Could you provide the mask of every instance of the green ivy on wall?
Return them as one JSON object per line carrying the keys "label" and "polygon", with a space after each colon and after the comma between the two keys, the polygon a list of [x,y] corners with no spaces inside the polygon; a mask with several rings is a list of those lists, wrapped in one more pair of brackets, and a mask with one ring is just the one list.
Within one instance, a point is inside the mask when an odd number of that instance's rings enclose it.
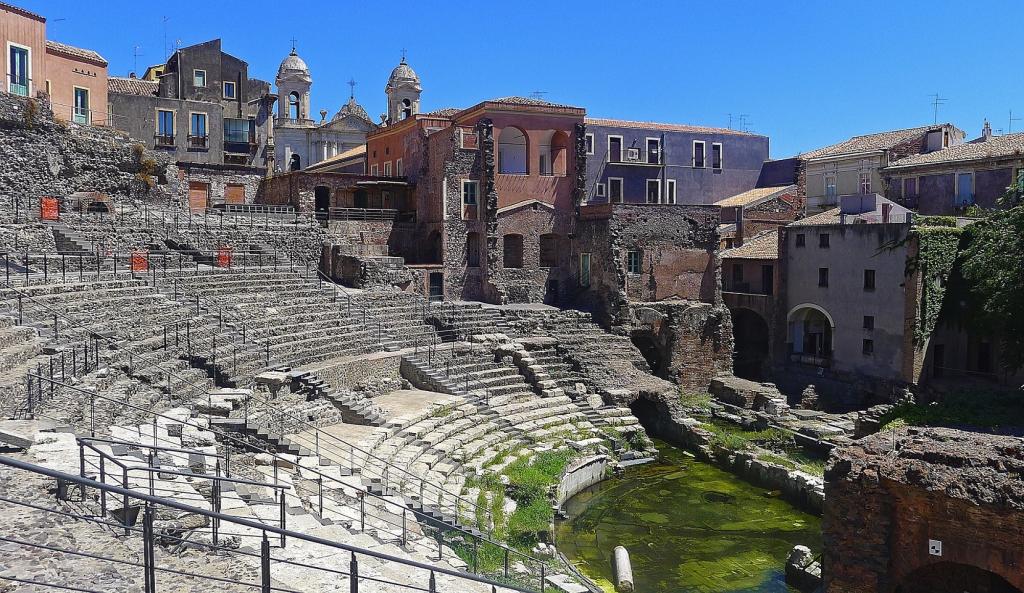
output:
{"label": "green ivy on wall", "polygon": [[907,262],[907,276],[919,271],[922,278],[922,292],[920,296],[915,334],[915,344],[922,345],[935,329],[943,305],[946,288],[958,254],[962,233],[962,229],[956,227],[955,218],[950,225],[946,219],[952,217],[930,217],[916,224],[909,236],[916,238],[919,247],[917,256]]}

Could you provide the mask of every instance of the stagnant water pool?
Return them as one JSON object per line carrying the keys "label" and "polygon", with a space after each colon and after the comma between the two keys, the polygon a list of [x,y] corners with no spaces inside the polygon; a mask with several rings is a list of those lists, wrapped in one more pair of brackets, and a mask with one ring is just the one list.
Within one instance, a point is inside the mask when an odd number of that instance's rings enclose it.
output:
{"label": "stagnant water pool", "polygon": [[795,544],[809,545],[816,553],[822,548],[819,518],[800,511],[771,492],[751,485],[712,465],[701,462],[662,441],[655,441],[661,453],[656,462],[627,469],[624,476],[604,481],[574,497],[564,505],[569,518],[556,524],[557,546],[582,572],[609,591],[613,591],[611,559],[614,547],[623,544],[630,553],[637,593],[687,592],[714,593],[787,593],[792,590],[784,583],[784,561]]}

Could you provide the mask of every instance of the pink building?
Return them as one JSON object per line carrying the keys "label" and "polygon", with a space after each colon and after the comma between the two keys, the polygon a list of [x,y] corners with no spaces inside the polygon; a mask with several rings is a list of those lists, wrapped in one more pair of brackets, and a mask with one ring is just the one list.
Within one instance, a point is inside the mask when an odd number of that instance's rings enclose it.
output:
{"label": "pink building", "polygon": [[96,52],[46,40],[46,21],[45,17],[0,1],[0,41],[4,49],[4,77],[3,92],[30,97],[46,96],[55,115],[61,119],[82,124],[107,124],[107,91],[108,65],[105,59]]}

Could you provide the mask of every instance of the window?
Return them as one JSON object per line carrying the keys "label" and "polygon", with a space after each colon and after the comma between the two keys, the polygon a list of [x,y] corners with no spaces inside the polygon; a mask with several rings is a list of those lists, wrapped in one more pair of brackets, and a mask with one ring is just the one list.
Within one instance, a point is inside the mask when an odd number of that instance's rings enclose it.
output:
{"label": "window", "polygon": [[289,94],[288,99],[289,118],[293,120],[299,120],[301,117],[301,105],[299,96],[297,92],[293,92]]}
{"label": "window", "polygon": [[504,236],[503,241],[503,267],[508,268],[523,268],[523,236],[518,234],[509,234]]}
{"label": "window", "polygon": [[392,174],[392,165],[391,161],[386,161],[383,166],[383,173],[385,177],[390,177]]}
{"label": "window", "polygon": [[594,146],[595,138],[593,133],[586,133],[585,136],[585,150],[587,155],[595,155]]}
{"label": "window", "polygon": [[223,94],[224,98],[229,99],[236,99],[236,82],[226,81],[223,84]]}
{"label": "window", "polygon": [[917,178],[905,178],[903,181],[903,198],[908,199],[917,197],[918,193],[917,186]]}
{"label": "window", "polygon": [[595,190],[595,197],[606,197],[606,185],[603,183],[597,183]]}
{"label": "window", "polygon": [[974,203],[973,188],[973,173],[958,173],[956,177],[956,206],[961,207]]}
{"label": "window", "polygon": [[861,194],[866,194],[871,193],[871,176],[870,172],[861,172],[859,175],[859,190]]}
{"label": "window", "polygon": [[874,350],[873,339],[863,339],[862,344],[862,351],[863,355],[868,356],[872,355]]}
{"label": "window", "polygon": [[9,68],[8,72],[9,80],[9,92],[16,95],[23,96],[29,96],[30,92],[30,70],[31,66],[30,57],[30,48],[9,43],[8,45],[9,49]]}
{"label": "window", "polygon": [[528,148],[526,135],[520,129],[509,126],[500,131],[498,142],[499,156],[499,173],[506,174],[528,174]]}
{"label": "window", "polygon": [[403,176],[403,159],[400,158],[395,161],[395,175],[399,177]]}
{"label": "window", "polygon": [[206,78],[207,74],[205,70],[196,69],[194,72],[193,81],[193,85],[198,88],[205,87],[206,85]]}
{"label": "window", "polygon": [[774,267],[771,265],[761,265],[762,293],[766,295],[772,295],[774,291]]}
{"label": "window", "polygon": [[539,263],[540,267],[552,268],[558,266],[561,252],[560,246],[561,242],[559,235],[551,233],[540,236]]}
{"label": "window", "polygon": [[804,247],[806,243],[806,237],[804,233],[800,233],[795,235],[795,243],[796,247]]}
{"label": "window", "polygon": [[734,284],[741,284],[743,281],[743,265],[736,263],[732,265],[732,280]]}
{"label": "window", "polygon": [[875,270],[871,269],[864,269],[864,291],[875,291]]}
{"label": "window", "polygon": [[646,148],[647,164],[661,164],[661,141],[657,138],[646,138]]}
{"label": "window", "polygon": [[661,203],[661,179],[649,179],[646,183],[646,199],[647,203]]}
{"label": "window", "polygon": [[248,144],[252,139],[252,120],[246,119],[224,118],[224,127],[225,143]]}
{"label": "window", "polygon": [[591,253],[580,253],[580,269],[579,280],[580,286],[585,288],[591,285]]}
{"label": "window", "polygon": [[863,316],[863,329],[868,330],[874,330],[874,316]]}
{"label": "window", "polygon": [[627,273],[632,274],[641,274],[642,270],[641,255],[640,251],[635,250],[627,251]]}
{"label": "window", "polygon": [[819,248],[830,248],[830,235],[827,233],[820,233],[819,236]]}
{"label": "window", "polygon": [[693,157],[692,166],[695,168],[705,168],[705,141],[693,141]]}
{"label": "window", "polygon": [[665,202],[669,204],[676,204],[676,180],[672,179],[667,179],[666,183]]}
{"label": "window", "polygon": [[[542,152],[539,156],[539,167],[538,167],[540,175],[548,176],[552,175],[551,162],[549,153]],[[550,150],[549,146],[547,150]]]}
{"label": "window", "polygon": [[722,144],[720,143],[712,143],[712,169],[722,169],[723,165]]}
{"label": "window", "polygon": [[837,176],[833,173],[824,175],[824,192],[828,202],[834,202],[837,197]]}
{"label": "window", "polygon": [[469,180],[463,180],[462,185],[462,189],[463,205],[477,205],[478,201],[478,190],[479,186],[477,181]]}
{"label": "window", "polygon": [[377,164],[373,164],[370,168],[370,172],[371,176],[378,176],[379,169]]}
{"label": "window", "polygon": [[467,267],[479,267],[480,263],[480,234],[477,232],[468,232],[466,241],[467,259]]}
{"label": "window", "polygon": [[608,136],[607,142],[608,146],[607,162],[614,163],[622,162],[622,136]]}
{"label": "window", "polygon": [[612,203],[619,203],[623,202],[623,182],[622,178],[608,178],[608,191],[609,201]]}
{"label": "window", "polygon": [[818,273],[818,287],[829,287],[829,268],[819,268]]}
{"label": "window", "polygon": [[190,147],[197,148],[207,148],[207,115],[204,113],[192,113],[190,116],[190,136],[189,134]]}
{"label": "window", "polygon": [[74,87],[74,91],[72,119],[75,123],[82,124],[88,124],[90,121],[89,95],[88,88]]}

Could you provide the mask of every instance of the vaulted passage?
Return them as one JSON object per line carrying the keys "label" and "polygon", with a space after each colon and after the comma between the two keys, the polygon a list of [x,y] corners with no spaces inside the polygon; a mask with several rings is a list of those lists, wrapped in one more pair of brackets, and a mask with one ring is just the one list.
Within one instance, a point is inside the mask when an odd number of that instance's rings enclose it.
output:
{"label": "vaulted passage", "polygon": [[631,336],[632,343],[638,348],[650,367],[653,374],[663,376],[667,369],[667,359],[657,341],[651,334],[635,332]]}
{"label": "vaulted passage", "polygon": [[911,573],[894,589],[894,593],[1021,593],[1021,591],[996,574],[974,566],[950,562],[941,562],[922,567]]}
{"label": "vaulted passage", "polygon": [[766,364],[769,352],[769,328],[767,322],[758,314],[748,309],[737,308],[732,313],[734,344],[733,366],[735,375],[750,380],[761,381],[766,379]]}

